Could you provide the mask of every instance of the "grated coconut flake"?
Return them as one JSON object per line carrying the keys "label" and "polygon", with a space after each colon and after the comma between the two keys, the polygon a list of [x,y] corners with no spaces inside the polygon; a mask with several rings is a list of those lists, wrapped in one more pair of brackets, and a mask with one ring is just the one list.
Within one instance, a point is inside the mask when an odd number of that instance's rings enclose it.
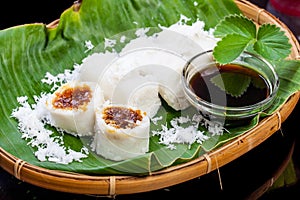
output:
{"label": "grated coconut flake", "polygon": [[17,98],[18,102],[21,106],[13,110],[12,117],[19,119],[18,128],[22,134],[22,138],[29,141],[28,143],[31,147],[36,148],[35,155],[39,161],[49,161],[58,163],[63,164],[67,164],[76,161],[81,162],[81,159],[87,157],[87,152],[85,147],[79,152],[74,151],[63,146],[63,140],[62,136],[52,137],[53,132],[45,128],[45,119],[47,122],[47,113],[41,105],[46,99],[48,95],[42,94],[40,98],[34,96],[38,103],[31,105],[28,102],[28,97],[23,96]]}

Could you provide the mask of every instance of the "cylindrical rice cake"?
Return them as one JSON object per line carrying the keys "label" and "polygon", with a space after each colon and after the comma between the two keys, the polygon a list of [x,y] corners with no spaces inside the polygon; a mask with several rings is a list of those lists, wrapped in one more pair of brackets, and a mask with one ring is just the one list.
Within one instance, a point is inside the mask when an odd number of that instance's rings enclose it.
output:
{"label": "cylindrical rice cake", "polygon": [[96,86],[96,83],[88,82],[70,82],[64,84],[60,87],[54,92],[46,103],[46,107],[49,111],[50,115],[50,123],[54,126],[76,136],[92,136],[94,133],[94,128],[95,118],[94,114],[96,105],[102,105],[104,102],[103,94],[100,88]]}
{"label": "cylindrical rice cake", "polygon": [[118,161],[128,159],[137,156],[145,154],[149,149],[149,143],[150,121],[149,117],[147,116],[145,112],[135,108],[127,106],[119,105],[104,104],[103,106],[96,110],[95,129],[95,135],[93,144],[95,148],[96,153],[102,156],[107,159]]}

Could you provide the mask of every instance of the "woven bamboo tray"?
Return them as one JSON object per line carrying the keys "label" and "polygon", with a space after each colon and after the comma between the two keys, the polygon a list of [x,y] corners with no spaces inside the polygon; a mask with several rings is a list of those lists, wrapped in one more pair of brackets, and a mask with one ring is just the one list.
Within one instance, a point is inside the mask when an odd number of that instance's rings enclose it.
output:
{"label": "woven bamboo tray", "polygon": [[[46,169],[32,165],[21,160],[21,158],[17,158],[0,148],[0,166],[5,170],[19,179],[28,183],[44,188],[64,192],[80,194],[106,195],[110,196],[121,194],[131,194],[150,191],[160,189],[185,182],[206,174],[221,167],[243,155],[260,144],[271,136],[275,132],[280,129],[281,125],[291,113],[295,107],[300,96],[300,91],[289,98],[287,102],[282,106],[278,112],[262,120],[255,128],[223,145],[223,146],[189,162],[164,169],[147,176],[93,176]],[[275,24],[280,27],[285,31],[292,45],[292,50],[289,59],[300,59],[299,53],[300,49],[299,44],[294,35],[285,24],[268,12],[245,0],[235,0],[236,3],[246,16],[254,20],[259,25],[263,23],[270,23]],[[57,20],[47,26],[53,27],[58,25],[59,21]]]}

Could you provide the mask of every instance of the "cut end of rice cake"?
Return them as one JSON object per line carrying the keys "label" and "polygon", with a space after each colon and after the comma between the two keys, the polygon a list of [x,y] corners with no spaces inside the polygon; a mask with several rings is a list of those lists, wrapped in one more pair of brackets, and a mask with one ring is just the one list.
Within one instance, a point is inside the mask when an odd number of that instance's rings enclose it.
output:
{"label": "cut end of rice cake", "polygon": [[146,113],[138,109],[129,106],[121,105],[105,105],[96,111],[95,128],[95,135],[93,143],[96,153],[104,157],[104,158],[116,161],[119,161],[131,158],[145,154],[149,149],[149,144],[150,120]]}
{"label": "cut end of rice cake", "polygon": [[[157,84],[142,84],[137,87],[132,89],[131,92],[126,92],[126,94],[124,94],[122,88],[120,92],[116,92],[111,102],[114,104],[122,104],[122,105],[126,104],[142,110],[146,113],[149,118],[153,118],[157,113],[161,106],[161,100],[158,93],[159,89],[159,85]],[[128,85],[124,85],[125,88]]]}
{"label": "cut end of rice cake", "polygon": [[90,136],[94,134],[94,125],[95,119],[94,112],[96,106],[104,103],[103,95],[101,89],[97,87],[96,83],[88,82],[70,82],[64,84],[55,91],[46,102],[46,107],[49,111],[50,117],[50,123],[54,126],[71,134],[77,136]]}

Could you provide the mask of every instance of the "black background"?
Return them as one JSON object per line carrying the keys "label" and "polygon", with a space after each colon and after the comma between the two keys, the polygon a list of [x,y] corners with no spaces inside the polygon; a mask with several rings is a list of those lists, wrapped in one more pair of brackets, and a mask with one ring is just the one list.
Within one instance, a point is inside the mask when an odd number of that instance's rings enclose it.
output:
{"label": "black background", "polygon": [[[223,187],[222,191],[220,187],[220,180],[216,171],[196,179],[177,185],[155,191],[128,195],[117,195],[115,199],[151,199],[163,197],[174,198],[184,197],[190,199],[214,199],[219,198],[244,199],[257,197],[263,185],[271,179],[273,175],[281,166],[283,161],[286,157],[294,141],[296,142],[293,158],[296,171],[299,178],[300,155],[299,146],[299,104],[290,117],[282,124],[282,131],[277,132],[269,139],[243,156],[227,165],[219,169]],[[38,1],[34,0],[20,1],[19,2],[6,0],[1,2],[0,7],[0,29],[3,29],[18,25],[30,23],[42,23],[47,24],[59,18],[62,12],[73,4],[74,1],[66,0],[44,0]],[[10,200],[11,199],[53,199],[57,198],[64,199],[110,199],[105,197],[72,194],[53,191],[36,186],[20,181],[0,168],[0,199]],[[275,190],[268,189],[259,199],[278,199],[282,198],[289,199],[300,199],[300,186],[299,181],[297,183],[285,186]],[[252,1],[261,7],[265,7],[268,1],[260,0]],[[285,135],[284,139],[281,134]]]}
{"label": "black background", "polygon": [[25,0],[16,1],[12,0],[4,0],[6,1],[1,1],[0,6],[0,29],[8,28],[13,26],[31,23],[41,23],[48,24],[53,21],[59,18],[62,12],[66,9],[72,6],[74,1],[70,0]]}

